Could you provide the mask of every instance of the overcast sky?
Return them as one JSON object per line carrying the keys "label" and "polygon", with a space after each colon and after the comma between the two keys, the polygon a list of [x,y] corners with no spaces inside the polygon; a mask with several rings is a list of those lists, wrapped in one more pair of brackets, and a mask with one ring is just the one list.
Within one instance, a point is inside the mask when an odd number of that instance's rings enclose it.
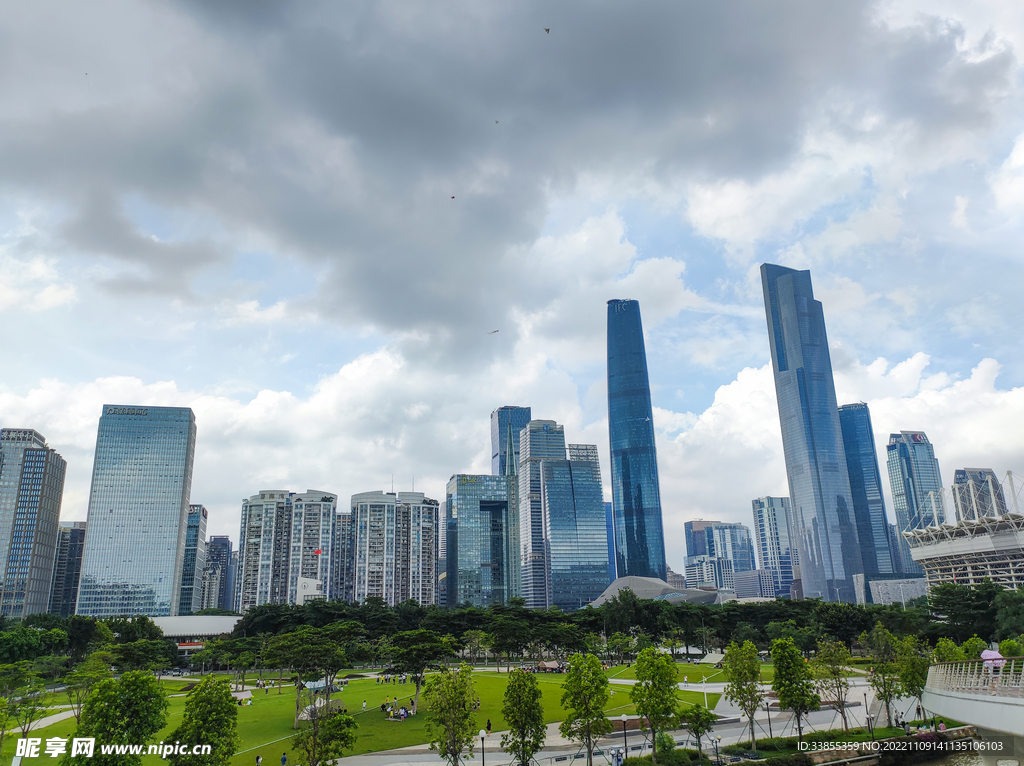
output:
{"label": "overcast sky", "polygon": [[605,360],[606,300],[640,300],[653,390],[669,565],[683,567],[682,524],[698,516],[751,523],[751,498],[787,492],[758,268],[764,260],[811,271],[817,297],[823,302],[840,402],[868,401],[882,461],[890,431],[925,430],[934,444],[947,487],[958,466],[1024,470],[1024,358],[1021,353],[1024,219],[1024,19],[1016,2],[576,2],[455,3],[55,2],[5,3],[0,27],[0,426],[37,428],[69,462],[63,518],[85,519],[100,405],[187,405],[196,410],[198,433],[192,500],[210,508],[210,533],[238,536],[240,499],[263,489],[324,489],[340,494],[414,486],[439,500],[453,472],[489,472],[489,412],[504,404],[531,405],[535,416],[564,422],[568,441],[598,444],[609,490]]}

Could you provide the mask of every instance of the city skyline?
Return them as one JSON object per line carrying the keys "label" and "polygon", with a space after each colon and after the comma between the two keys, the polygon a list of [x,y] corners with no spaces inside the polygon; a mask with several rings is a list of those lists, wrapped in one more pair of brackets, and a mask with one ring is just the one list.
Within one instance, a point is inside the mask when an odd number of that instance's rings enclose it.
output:
{"label": "city skyline", "polygon": [[[1024,469],[1024,361],[1014,343],[1024,312],[1016,286],[1024,280],[1018,244],[1024,231],[1024,23],[996,4],[852,3],[841,8],[751,4],[740,14],[716,5],[591,6],[530,4],[479,9],[455,26],[402,0],[384,9],[305,3],[266,17],[173,2],[124,10],[105,1],[56,13],[45,1],[19,9],[8,55],[15,78],[0,111],[5,127],[0,205],[0,308],[8,364],[0,394],[0,426],[36,429],[67,462],[62,519],[86,519],[99,407],[109,401],[192,408],[200,425],[192,500],[208,507],[210,535],[237,535],[242,497],[260,487],[322,487],[344,499],[371,486],[442,496],[451,473],[488,474],[492,456],[487,413],[519,403],[599,449],[606,501],[611,498],[605,370],[605,301],[629,295],[642,305],[668,563],[683,570],[682,524],[696,518],[748,523],[750,498],[787,495],[757,267],[763,261],[811,271],[826,314],[838,401],[868,404],[880,459],[889,433],[927,432],[951,488],[955,468]],[[360,55],[345,40],[352,28],[368,42]],[[883,477],[882,497],[893,522],[891,489]],[[313,28],[325,44],[307,44]]]}

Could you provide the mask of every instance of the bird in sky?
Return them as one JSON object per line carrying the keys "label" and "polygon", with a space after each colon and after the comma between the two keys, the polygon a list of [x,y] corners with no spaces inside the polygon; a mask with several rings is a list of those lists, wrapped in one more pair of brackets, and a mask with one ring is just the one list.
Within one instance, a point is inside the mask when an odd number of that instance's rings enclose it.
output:
{"label": "bird in sky", "polygon": [[455,199],[455,198],[454,194],[451,198],[451,199]]}
{"label": "bird in sky", "polygon": [[549,34],[550,32],[550,28],[545,28],[545,30],[544,31]]}
{"label": "bird in sky", "polygon": [[491,331],[487,334],[494,334],[499,332],[499,330],[497,329],[492,331]]}
{"label": "bird in sky", "polygon": [[497,124],[500,122],[497,120],[495,120],[495,124]]}

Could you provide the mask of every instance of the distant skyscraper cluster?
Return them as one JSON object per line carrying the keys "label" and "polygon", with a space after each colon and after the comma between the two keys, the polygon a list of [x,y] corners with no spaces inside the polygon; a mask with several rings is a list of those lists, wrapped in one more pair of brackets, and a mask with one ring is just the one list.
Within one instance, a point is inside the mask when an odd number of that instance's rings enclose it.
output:
{"label": "distant skyscraper cluster", "polygon": [[[837,405],[822,306],[814,299],[809,272],[764,263],[761,273],[790,497],[754,499],[754,524],[763,566],[772,571],[777,595],[785,595],[788,580],[791,595],[845,601],[864,600],[870,581],[919,576],[922,570],[912,556],[907,537],[916,531],[941,527],[949,520],[949,508],[933,446],[922,431],[903,431],[889,435],[886,465],[893,498],[896,525],[888,523],[871,418],[866,403]],[[959,521],[1000,516],[1008,511],[1001,486],[991,469],[956,470],[952,500]]]}

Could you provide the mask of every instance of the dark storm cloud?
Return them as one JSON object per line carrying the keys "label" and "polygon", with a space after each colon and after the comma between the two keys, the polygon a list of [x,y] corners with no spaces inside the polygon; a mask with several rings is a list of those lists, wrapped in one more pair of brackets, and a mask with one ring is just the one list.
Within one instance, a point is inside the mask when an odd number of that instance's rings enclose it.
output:
{"label": "dark storm cloud", "polygon": [[[531,308],[531,284],[544,275],[520,273],[501,259],[510,246],[533,242],[543,222],[549,194],[571,192],[583,172],[627,179],[641,171],[666,185],[687,178],[755,178],[786,165],[831,94],[841,93],[845,115],[881,110],[883,118],[910,122],[926,137],[985,124],[1013,63],[1009,52],[979,60],[958,53],[959,29],[933,23],[893,32],[875,23],[871,5],[851,3],[558,3],[475,4],[353,3],[252,4],[248,2],[157,6],[173,18],[174,45],[166,76],[132,83],[133,67],[153,78],[153,67],[127,57],[116,61],[127,84],[92,103],[69,110],[56,101],[0,106],[0,162],[3,188],[62,201],[75,210],[64,231],[72,245],[141,265],[169,291],[185,293],[198,268],[220,257],[209,245],[146,244],[118,208],[121,197],[133,193],[164,207],[200,212],[230,231],[257,234],[279,250],[327,267],[315,302],[321,314],[390,331],[417,330],[422,354],[489,354],[481,330],[503,325],[513,304]],[[146,35],[161,35],[161,28],[119,20],[121,35],[134,41],[132,56],[146,57]],[[117,5],[94,9],[91,22],[99,26],[118,17]],[[95,210],[98,188],[109,197]]]}

